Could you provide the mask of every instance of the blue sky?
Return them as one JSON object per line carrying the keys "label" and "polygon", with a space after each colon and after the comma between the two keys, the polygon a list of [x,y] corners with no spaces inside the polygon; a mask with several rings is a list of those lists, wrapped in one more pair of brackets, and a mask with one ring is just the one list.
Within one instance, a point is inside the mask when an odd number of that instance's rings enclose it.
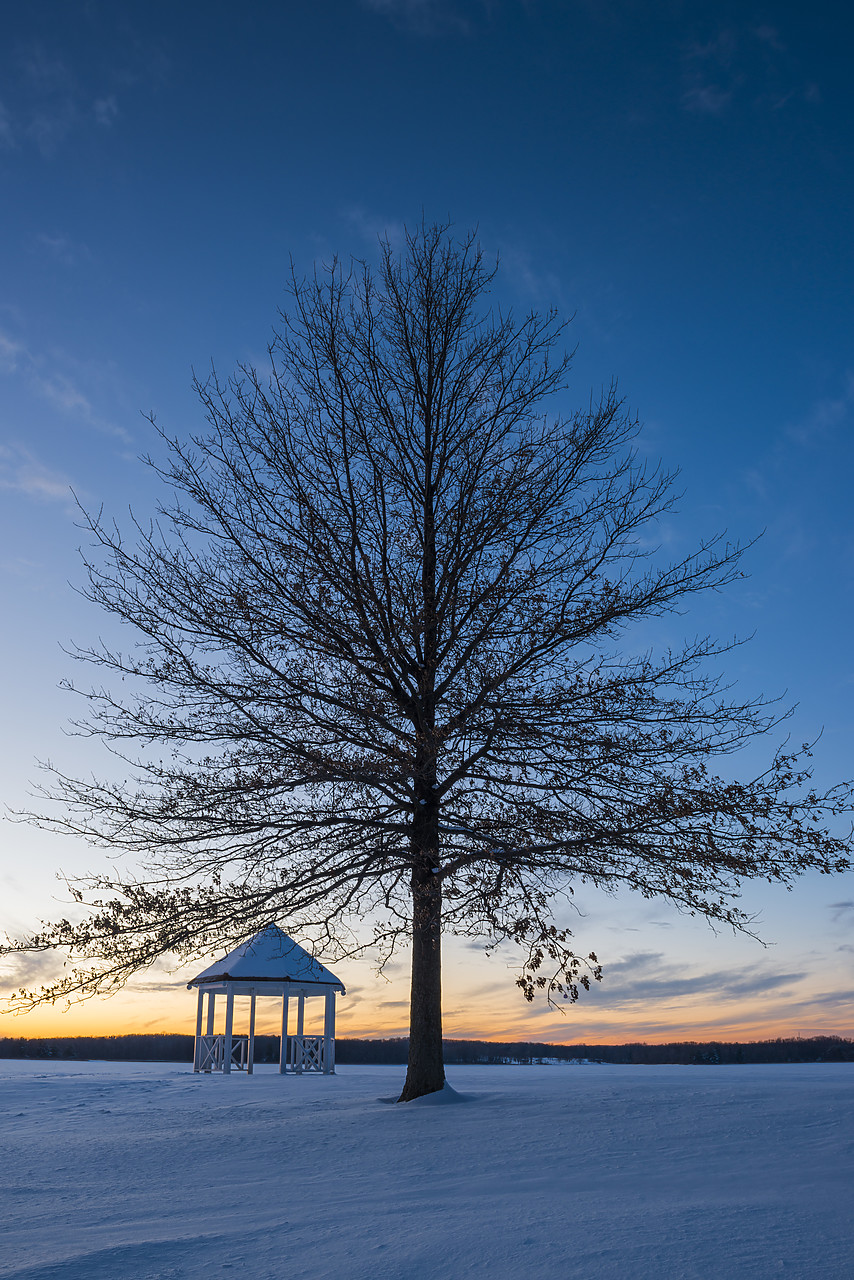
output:
{"label": "blue sky", "polygon": [[[854,21],[839,4],[641,3],[630,0],[318,0],[290,5],[32,2],[7,14],[0,56],[0,471],[3,687],[2,800],[22,806],[37,755],[82,768],[103,768],[97,747],[63,735],[73,701],[56,686],[73,665],[58,646],[103,634],[107,623],[72,591],[82,583],[71,493],[114,514],[150,512],[158,491],[138,455],[157,446],[141,414],[154,409],[164,427],[180,434],[200,425],[190,373],[262,357],[292,258],[299,272],[335,253],[372,257],[380,231],[395,239],[404,223],[450,217],[461,230],[477,224],[484,247],[502,259],[495,297],[516,309],[555,307],[573,319],[569,341],[578,346],[569,411],[614,376],[644,424],[641,449],[681,471],[681,511],[657,532],[672,555],[720,528],[746,540],[765,532],[747,560],[748,579],[642,638],[654,642],[682,634],[755,635],[726,665],[741,687],[799,703],[790,727],[796,742],[824,731],[815,756],[821,782],[854,776],[851,645],[853,537],[849,498],[853,471],[854,111],[850,58]],[[652,903],[589,898],[579,935],[606,963],[606,984],[564,1020],[523,1004],[502,959],[451,949],[447,972],[450,1030],[474,1034],[663,1039],[679,1033],[829,1029],[852,1035],[854,880],[807,880],[791,895],[753,888],[746,899],[771,947],[719,936]],[[58,910],[54,872],[99,866],[101,854],[7,823],[0,830],[0,926],[15,932]],[[181,1025],[185,1000],[162,975],[102,1009],[53,1016],[56,1027]],[[404,1026],[405,964],[383,985],[364,964],[345,974],[355,995],[343,1029],[393,1031]],[[41,1019],[0,1024],[0,1033],[32,1034],[50,1024]]]}

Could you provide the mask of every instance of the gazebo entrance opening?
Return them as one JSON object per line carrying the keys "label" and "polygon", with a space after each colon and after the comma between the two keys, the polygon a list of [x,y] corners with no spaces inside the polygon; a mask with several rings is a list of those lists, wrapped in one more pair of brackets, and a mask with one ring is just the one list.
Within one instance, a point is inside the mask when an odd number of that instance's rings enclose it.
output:
{"label": "gazebo entrance opening", "polygon": [[[313,1072],[335,1074],[335,999],[345,989],[336,977],[273,924],[188,983],[188,988],[198,987],[198,999],[193,1072],[254,1072],[256,1004],[258,996],[281,999],[281,1033],[279,1070],[280,1074]],[[323,1034],[305,1034],[305,1001],[323,997]],[[235,998],[249,999],[248,1034],[235,1033]],[[217,996],[225,998],[225,1031],[216,1033]],[[295,1028],[291,1031],[292,1007],[296,1008]]]}

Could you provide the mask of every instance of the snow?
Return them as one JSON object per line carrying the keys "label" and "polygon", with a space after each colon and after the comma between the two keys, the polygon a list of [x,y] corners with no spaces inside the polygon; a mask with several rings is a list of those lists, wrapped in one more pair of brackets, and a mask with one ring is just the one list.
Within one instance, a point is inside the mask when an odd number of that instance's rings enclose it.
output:
{"label": "snow", "polygon": [[851,1216],[854,1181],[854,1064],[720,1067],[545,1066],[449,1068],[450,1088],[432,1102],[386,1106],[403,1082],[400,1067],[341,1067],[337,1076],[283,1077],[263,1067],[252,1077],[196,1076],[180,1065],[0,1061],[0,1277],[33,1280],[184,1280],[240,1274],[268,1280],[294,1275],[341,1280],[511,1280],[681,1280],[732,1277],[840,1280],[854,1274]]}
{"label": "snow", "polygon": [[272,924],[204,970],[190,981],[189,986],[226,979],[245,981],[270,982],[280,983],[284,981],[311,985],[320,984],[335,986],[343,992],[343,983],[276,925]]}

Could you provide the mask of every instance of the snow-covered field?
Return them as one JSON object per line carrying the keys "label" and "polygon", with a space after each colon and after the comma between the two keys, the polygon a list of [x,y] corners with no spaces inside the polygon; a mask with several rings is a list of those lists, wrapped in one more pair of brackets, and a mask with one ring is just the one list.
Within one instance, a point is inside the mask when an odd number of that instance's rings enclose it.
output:
{"label": "snow-covered field", "polygon": [[282,1078],[266,1067],[251,1077],[194,1076],[187,1067],[157,1064],[43,1063],[0,1061],[0,1277],[21,1280],[150,1280],[231,1276],[281,1280],[451,1280],[482,1276],[498,1280],[657,1280],[792,1277],[798,1280],[850,1280],[854,1266],[854,1066],[635,1067],[575,1066],[448,1068],[449,1083],[465,1097],[459,1105],[385,1105],[403,1080],[401,1067],[342,1067],[336,1077]]}

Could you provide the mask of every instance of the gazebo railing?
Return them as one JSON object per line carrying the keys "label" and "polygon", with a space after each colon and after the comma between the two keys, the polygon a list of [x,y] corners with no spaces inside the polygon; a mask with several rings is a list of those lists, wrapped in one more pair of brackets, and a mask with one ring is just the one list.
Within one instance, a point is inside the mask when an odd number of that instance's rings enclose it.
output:
{"label": "gazebo railing", "polygon": [[[297,1073],[316,1072],[323,1073],[326,1065],[325,1038],[321,1035],[287,1036],[287,1049],[286,1070]],[[198,1071],[203,1072],[222,1072],[225,1061],[225,1036],[221,1034],[202,1034],[200,1038],[200,1053]],[[246,1070],[248,1062],[248,1036],[232,1036],[231,1069]]]}
{"label": "gazebo railing", "polygon": [[325,1067],[325,1041],[322,1035],[288,1036],[287,1069],[294,1072],[323,1072]]}
{"label": "gazebo railing", "polygon": [[[222,1033],[215,1035],[201,1035],[200,1040],[200,1058],[198,1070],[202,1072],[222,1071],[225,1063],[225,1037]],[[231,1065],[233,1069],[246,1070],[248,1061],[248,1036],[232,1036]]]}

